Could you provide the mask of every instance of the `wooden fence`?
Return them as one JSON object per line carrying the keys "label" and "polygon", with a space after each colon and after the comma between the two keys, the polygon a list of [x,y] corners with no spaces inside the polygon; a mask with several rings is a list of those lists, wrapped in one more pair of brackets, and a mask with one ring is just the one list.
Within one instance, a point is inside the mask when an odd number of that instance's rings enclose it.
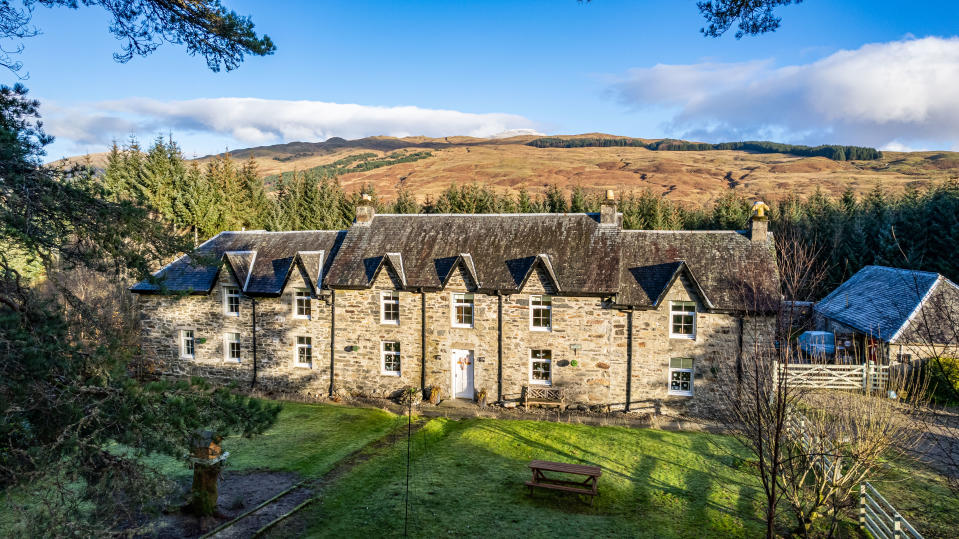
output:
{"label": "wooden fence", "polygon": [[[859,517],[859,525],[877,539],[923,539],[923,536],[868,482],[863,482],[860,486]],[[786,417],[786,434],[802,447],[825,476],[840,474],[841,459],[832,444],[827,440],[819,440],[808,432],[805,425],[806,418],[801,413],[793,412]]]}
{"label": "wooden fence", "polygon": [[841,389],[860,390],[868,392],[882,391],[887,385],[889,376],[888,367],[873,364],[851,365],[807,364],[791,363],[779,363],[775,372],[774,384],[778,383],[778,377],[787,376],[787,386],[823,389]]}
{"label": "wooden fence", "polygon": [[860,487],[859,520],[860,527],[868,530],[871,535],[878,539],[904,539],[908,538],[923,539],[922,535],[868,482],[864,482]]}

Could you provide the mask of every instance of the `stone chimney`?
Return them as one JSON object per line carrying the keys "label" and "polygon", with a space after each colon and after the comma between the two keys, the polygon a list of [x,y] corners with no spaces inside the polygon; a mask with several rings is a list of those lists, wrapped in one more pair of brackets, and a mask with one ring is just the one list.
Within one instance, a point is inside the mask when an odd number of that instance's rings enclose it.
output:
{"label": "stone chimney", "polygon": [[753,205],[752,210],[750,237],[751,241],[756,242],[763,242],[767,241],[768,235],[768,214],[769,208],[764,202],[756,200]]}
{"label": "stone chimney", "polygon": [[600,212],[600,225],[618,225],[617,204],[612,188],[606,191],[605,199],[601,205]]}
{"label": "stone chimney", "polygon": [[356,217],[354,222],[357,224],[369,224],[373,219],[375,215],[375,210],[371,196],[365,193],[361,195],[361,199],[356,208]]}

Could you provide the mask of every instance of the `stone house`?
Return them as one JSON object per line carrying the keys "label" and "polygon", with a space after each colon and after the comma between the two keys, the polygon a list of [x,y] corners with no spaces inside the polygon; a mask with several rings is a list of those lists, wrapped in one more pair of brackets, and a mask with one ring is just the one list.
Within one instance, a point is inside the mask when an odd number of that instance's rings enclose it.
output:
{"label": "stone house", "polygon": [[867,360],[883,365],[924,359],[934,356],[953,356],[959,353],[959,286],[938,273],[910,270],[880,266],[867,266],[860,270],[814,306],[813,315],[816,329],[834,333],[839,357],[847,356],[848,362],[861,363]]}
{"label": "stone house", "polygon": [[346,231],[265,232],[223,232],[132,288],[140,297],[143,354],[155,362],[163,375],[196,375],[314,397],[342,394],[386,397],[404,388],[435,386],[445,398],[472,398],[481,390],[492,403],[516,404],[527,385],[562,388],[566,402],[604,409],[635,409],[652,406],[709,407],[711,382],[734,371],[735,364],[757,339],[767,338],[775,318],[769,308],[756,308],[778,298],[778,274],[773,243],[765,219],[754,219],[749,231],[626,231],[612,199],[596,214],[377,215],[371,205],[360,205],[355,223]]}

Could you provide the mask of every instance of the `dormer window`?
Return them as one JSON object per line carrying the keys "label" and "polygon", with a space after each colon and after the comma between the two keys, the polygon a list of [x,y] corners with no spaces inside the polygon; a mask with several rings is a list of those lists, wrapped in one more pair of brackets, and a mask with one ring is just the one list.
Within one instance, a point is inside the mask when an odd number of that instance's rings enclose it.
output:
{"label": "dormer window", "polygon": [[530,296],[530,328],[534,331],[551,331],[551,296]]}
{"label": "dormer window", "polygon": [[465,293],[454,293],[452,296],[452,326],[459,328],[472,328],[474,320],[474,295]]}
{"label": "dormer window", "polygon": [[399,303],[399,294],[395,291],[387,291],[380,294],[380,302],[381,324],[385,324],[398,325],[400,308]]}
{"label": "dormer window", "polygon": [[695,339],[696,321],[696,306],[695,302],[675,301],[670,303],[670,338],[689,339]]}
{"label": "dormer window", "polygon": [[223,296],[224,314],[230,316],[239,316],[240,306],[240,291],[238,287],[232,286],[227,286],[223,288]]}
{"label": "dormer window", "polygon": [[298,289],[294,291],[294,301],[293,306],[295,318],[304,319],[310,319],[311,315],[311,295],[309,290],[305,289]]}

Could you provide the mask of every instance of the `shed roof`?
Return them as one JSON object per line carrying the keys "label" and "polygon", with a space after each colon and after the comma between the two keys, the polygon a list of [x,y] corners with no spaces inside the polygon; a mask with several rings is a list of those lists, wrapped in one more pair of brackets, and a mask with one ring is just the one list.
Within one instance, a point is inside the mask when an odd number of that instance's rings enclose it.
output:
{"label": "shed roof", "polygon": [[886,342],[893,342],[942,277],[935,273],[879,266],[866,266],[855,274],[814,306],[815,311],[828,318],[837,321],[858,331]]}

